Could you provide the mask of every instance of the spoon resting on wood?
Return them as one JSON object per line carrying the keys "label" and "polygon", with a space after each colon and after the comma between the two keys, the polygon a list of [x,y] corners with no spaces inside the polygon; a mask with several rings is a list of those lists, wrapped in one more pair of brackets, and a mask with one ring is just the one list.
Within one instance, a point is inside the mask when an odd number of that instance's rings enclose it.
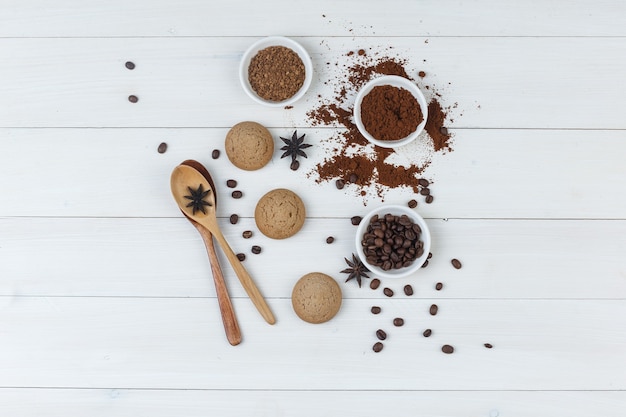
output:
{"label": "spoon resting on wood", "polygon": [[[231,345],[236,346],[241,342],[242,338],[241,332],[224,279],[215,248],[212,233],[201,225],[192,219],[181,209],[181,211],[198,231],[203,239],[209,258],[221,315],[227,339]],[[214,184],[205,167],[195,160],[186,160],[180,164],[187,165],[199,171],[209,183],[212,189],[215,189]],[[214,205],[217,201],[217,197],[214,193]]]}
{"label": "spoon resting on wood", "polygon": [[229,261],[247,294],[264,319],[270,324],[274,324],[276,320],[262,295],[247,271],[243,266],[221,232],[217,221],[215,201],[215,190],[203,175],[197,170],[187,165],[178,165],[171,174],[170,183],[172,194],[179,207],[187,216],[201,225],[212,233]]}

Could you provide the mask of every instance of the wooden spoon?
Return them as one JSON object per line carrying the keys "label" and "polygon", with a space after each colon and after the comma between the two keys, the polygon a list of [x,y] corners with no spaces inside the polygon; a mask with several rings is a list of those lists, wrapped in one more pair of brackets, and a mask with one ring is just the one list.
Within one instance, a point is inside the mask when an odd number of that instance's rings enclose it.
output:
{"label": "wooden spoon", "polygon": [[[187,165],[179,165],[172,172],[170,181],[171,191],[180,209],[190,218],[209,230],[220,245],[244,288],[254,305],[268,323],[273,325],[276,321],[269,307],[250,276],[237,257],[224,237],[219,227],[215,209],[215,190],[203,175],[197,170]],[[204,192],[209,191],[201,198],[193,198],[192,191],[197,192],[201,188]]]}
{"label": "wooden spoon", "polygon": [[[241,331],[237,321],[224,279],[223,275],[215,249],[212,233],[201,225],[189,217],[185,212],[181,210],[186,217],[199,232],[204,242],[209,258],[219,306],[224,327],[227,339],[232,346],[238,345],[242,341]],[[203,165],[194,160],[186,160],[181,164],[192,167],[199,171],[207,180],[213,189],[216,189],[206,169]],[[214,195],[215,205],[217,200],[216,194]]]}

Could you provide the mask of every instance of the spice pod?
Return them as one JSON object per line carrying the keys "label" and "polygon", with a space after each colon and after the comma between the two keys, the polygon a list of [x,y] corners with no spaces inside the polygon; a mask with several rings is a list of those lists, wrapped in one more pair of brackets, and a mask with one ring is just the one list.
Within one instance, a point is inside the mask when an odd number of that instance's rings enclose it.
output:
{"label": "spice pod", "polygon": [[[395,148],[409,143],[416,139],[425,128],[428,115],[428,105],[424,96],[415,83],[403,77],[397,76],[383,76],[366,83],[356,95],[353,113],[354,121],[360,133],[369,141],[375,145],[386,148]],[[374,115],[380,120],[372,119],[367,115]],[[388,118],[384,115],[388,112]]]}
{"label": "spice pod", "polygon": [[262,38],[250,46],[244,53],[240,63],[239,74],[241,85],[248,96],[258,103],[272,107],[283,107],[294,103],[305,95],[312,81],[313,69],[312,61],[306,50],[297,42],[289,38],[278,36]]}

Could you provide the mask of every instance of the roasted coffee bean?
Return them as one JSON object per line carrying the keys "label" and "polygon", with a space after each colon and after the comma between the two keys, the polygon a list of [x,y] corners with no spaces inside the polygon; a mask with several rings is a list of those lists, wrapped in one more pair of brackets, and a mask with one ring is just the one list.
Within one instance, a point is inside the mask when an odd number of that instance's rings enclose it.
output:
{"label": "roasted coffee bean", "polygon": [[214,149],[212,152],[212,159],[214,159],[214,160],[219,158],[221,153],[219,149]]}
{"label": "roasted coffee bean", "polygon": [[394,326],[399,327],[403,326],[404,324],[404,319],[400,318],[394,318],[393,322]]}
{"label": "roasted coffee bean", "polygon": [[485,348],[489,349],[493,348],[493,345],[489,343],[485,343],[484,346]]}
{"label": "roasted coffee bean", "polygon": [[379,328],[376,332],[376,337],[380,340],[385,340],[387,337],[386,332],[384,330],[380,329]]}
{"label": "roasted coffee bean", "polygon": [[132,95],[128,96],[128,98],[129,102],[133,103],[137,103],[139,99],[138,98],[138,97],[134,95]]}
{"label": "roasted coffee bean", "polygon": [[447,128],[442,126],[440,129],[440,133],[443,135],[448,135],[448,130]]}
{"label": "roasted coffee bean", "polygon": [[443,345],[441,349],[442,351],[443,352],[447,354],[452,354],[454,352],[454,348],[452,346],[448,345]]}
{"label": "roasted coffee bean", "polygon": [[374,278],[370,283],[370,287],[372,290],[376,290],[380,285],[380,283],[381,283],[379,279]]}
{"label": "roasted coffee bean", "polygon": [[429,262],[427,259],[422,265],[421,268],[426,268],[428,266]]}
{"label": "roasted coffee bean", "polygon": [[334,241],[335,240],[334,237],[330,236],[326,238],[326,243],[328,244],[332,244]]}
{"label": "roasted coffee bean", "polygon": [[352,183],[356,183],[358,181],[359,177],[355,173],[351,173],[349,177],[349,182]]}
{"label": "roasted coffee bean", "polygon": [[451,260],[451,263],[455,269],[461,269],[462,265],[460,261],[456,258]]}
{"label": "roasted coffee bean", "polygon": [[428,195],[427,197],[426,195],[425,201],[427,204],[431,204],[433,202],[434,198],[432,195]]}
{"label": "roasted coffee bean", "polygon": [[133,62],[129,61],[128,60],[125,64],[125,67],[130,70],[133,70],[135,68],[135,64]]}
{"label": "roasted coffee bean", "polygon": [[427,257],[427,260],[430,260],[432,258],[432,254],[430,251]]}
{"label": "roasted coffee bean", "polygon": [[419,185],[423,187],[428,187],[430,185],[429,181],[423,178],[420,178],[418,181]]}
{"label": "roasted coffee bean", "polygon": [[233,198],[238,199],[242,197],[243,195],[242,191],[236,190],[231,193],[231,194]]}
{"label": "roasted coffee bean", "polygon": [[394,294],[393,290],[392,290],[389,288],[384,288],[383,293],[388,297],[392,297]]}
{"label": "roasted coffee bean", "polygon": [[375,306],[371,307],[371,313],[374,314],[379,314],[381,312],[381,308],[378,306]]}
{"label": "roasted coffee bean", "polygon": [[383,347],[383,343],[379,342],[376,342],[373,346],[373,351],[377,353],[382,351]]}
{"label": "roasted coffee bean", "polygon": [[254,245],[253,247],[252,245],[251,252],[254,254],[260,254],[262,250],[260,246],[256,245]]}
{"label": "roasted coffee bean", "polygon": [[360,216],[353,216],[351,219],[351,223],[354,225],[359,225],[362,219],[362,217]]}
{"label": "roasted coffee bean", "polygon": [[239,216],[236,214],[232,214],[229,219],[231,224],[237,224],[238,220],[239,220]]}
{"label": "roasted coffee bean", "polygon": [[337,179],[335,183],[337,189],[343,189],[345,185],[345,181],[341,179]]}
{"label": "roasted coffee bean", "polygon": [[235,188],[237,185],[238,184],[236,180],[232,179],[230,179],[226,181],[226,184],[228,188]]}
{"label": "roasted coffee bean", "polygon": [[426,337],[430,337],[432,333],[432,330],[431,329],[427,329],[423,332],[423,336]]}
{"label": "roasted coffee bean", "polygon": [[236,255],[239,260],[239,261],[243,262],[244,261],[246,257],[244,253],[239,253]]}
{"label": "roasted coffee bean", "polygon": [[248,230],[247,230],[243,232],[242,235],[243,238],[248,239],[252,237],[253,233],[252,231]]}
{"label": "roasted coffee bean", "polygon": [[429,310],[430,314],[434,316],[435,315],[438,313],[438,306],[436,304],[432,304]]}
{"label": "roasted coffee bean", "polygon": [[411,199],[408,203],[408,207],[411,208],[416,208],[418,204],[418,203],[415,199]]}
{"label": "roasted coffee bean", "polygon": [[420,190],[420,194],[426,196],[430,195],[430,189],[427,187],[425,187]]}
{"label": "roasted coffee bean", "polygon": [[294,171],[298,170],[300,164],[298,160],[293,160],[290,165],[290,169]]}
{"label": "roasted coffee bean", "polygon": [[410,296],[414,294],[414,292],[412,286],[407,284],[407,285],[404,286],[404,291],[405,295]]}
{"label": "roasted coffee bean", "polygon": [[440,282],[438,282],[435,287],[436,290],[439,291],[443,288],[443,284]]}
{"label": "roasted coffee bean", "polygon": [[167,143],[163,142],[161,143],[160,143],[157,149],[158,153],[162,154],[166,152],[167,148]]}

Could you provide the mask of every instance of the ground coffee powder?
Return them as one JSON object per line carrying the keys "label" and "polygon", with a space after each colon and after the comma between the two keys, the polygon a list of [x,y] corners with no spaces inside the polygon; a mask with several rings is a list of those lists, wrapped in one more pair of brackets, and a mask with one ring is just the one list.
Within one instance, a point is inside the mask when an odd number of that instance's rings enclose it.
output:
{"label": "ground coffee powder", "polygon": [[295,95],[303,85],[305,77],[305,68],[302,61],[296,52],[284,46],[271,46],[260,51],[252,58],[248,70],[248,76],[251,87],[260,97],[266,100],[278,102],[283,101]]}
{"label": "ground coffee powder", "polygon": [[373,88],[363,99],[361,105],[361,119],[366,130],[370,134],[376,139],[384,141],[391,141],[403,139],[415,131],[417,127],[423,120],[423,116],[419,104],[415,98],[408,90],[388,85],[381,85]]}

